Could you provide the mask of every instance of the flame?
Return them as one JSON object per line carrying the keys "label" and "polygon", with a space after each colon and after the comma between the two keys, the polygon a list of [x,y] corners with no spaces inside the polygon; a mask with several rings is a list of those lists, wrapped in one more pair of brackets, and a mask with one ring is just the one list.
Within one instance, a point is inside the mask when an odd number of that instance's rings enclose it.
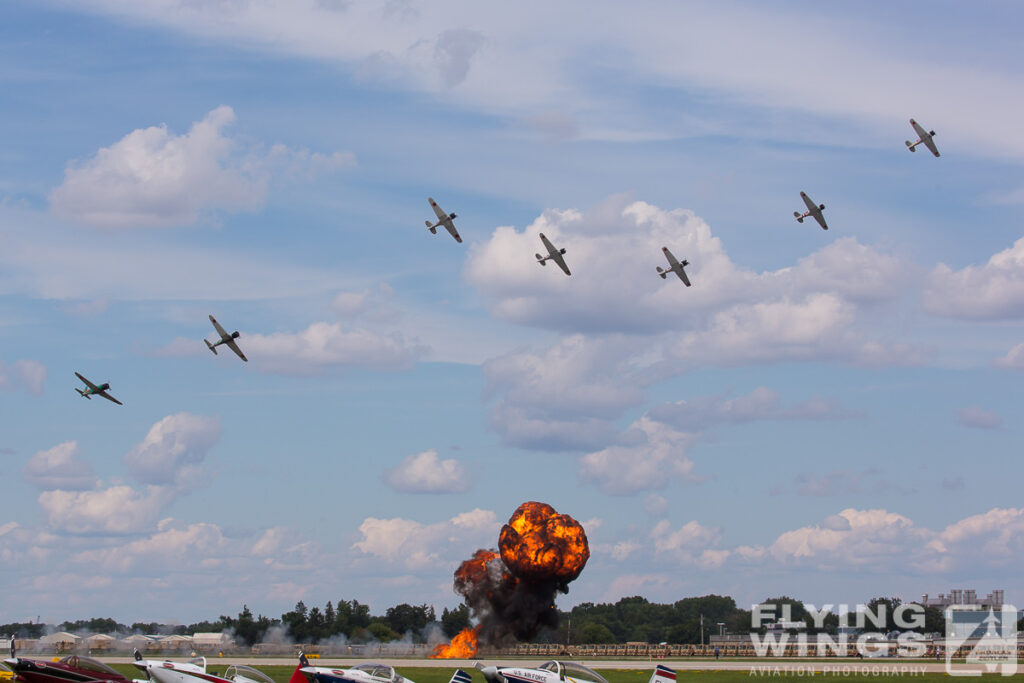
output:
{"label": "flame", "polygon": [[[436,646],[430,657],[432,659],[469,659],[475,657],[478,649],[478,636],[477,629],[473,628],[466,628],[461,632],[448,644],[441,644]],[[462,564],[466,565],[469,561]]]}
{"label": "flame", "polygon": [[[457,592],[464,594],[466,588],[480,586],[490,586],[496,589],[502,589],[510,587],[516,583],[517,579],[511,575],[501,560],[498,553],[492,550],[478,549],[471,558],[463,562],[454,573],[454,587]],[[488,598],[492,597],[493,591],[489,590],[486,594]]]}
{"label": "flame", "polygon": [[579,576],[590,556],[587,538],[583,527],[571,516],[559,514],[548,504],[536,502],[526,502],[519,506],[506,525],[502,528],[499,539],[501,559],[515,577],[530,580],[555,580],[565,585]]}

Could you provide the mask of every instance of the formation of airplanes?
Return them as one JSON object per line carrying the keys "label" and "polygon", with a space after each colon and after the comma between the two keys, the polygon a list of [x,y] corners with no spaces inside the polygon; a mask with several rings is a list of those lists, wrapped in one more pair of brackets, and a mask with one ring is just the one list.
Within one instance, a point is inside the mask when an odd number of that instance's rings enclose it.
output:
{"label": "formation of airplanes", "polygon": [[[428,197],[428,203],[436,215],[437,221],[424,221],[431,234],[437,234],[437,227],[444,227],[459,244],[463,241],[454,224],[457,214],[445,212],[432,197]],[[213,316],[208,316],[220,338],[213,343],[203,339],[210,351],[216,355],[218,346],[225,345],[243,361],[249,361],[235,341],[241,336],[237,330],[229,334]],[[572,275],[565,259],[566,249],[557,247],[541,232],[539,236],[548,255],[534,254],[541,267],[549,261],[555,262],[567,277]],[[795,211],[794,216],[798,223],[803,223],[805,218],[812,217],[824,231],[829,229],[823,214],[826,205],[815,203],[806,192],[801,191],[800,195],[806,207],[804,212]],[[914,152],[917,146],[922,144],[937,158],[940,154],[934,140],[936,132],[927,130],[911,117],[910,123],[918,138],[915,142],[904,141],[909,151]],[[657,274],[664,280],[669,273],[675,273],[687,288],[692,285],[684,269],[690,263],[686,260],[679,261],[666,246],[662,250],[669,264],[668,268],[656,267]],[[86,389],[74,389],[82,396],[88,399],[95,395],[105,398],[119,405],[124,405],[109,393],[110,383],[96,385],[76,371],[76,376],[86,385]]]}

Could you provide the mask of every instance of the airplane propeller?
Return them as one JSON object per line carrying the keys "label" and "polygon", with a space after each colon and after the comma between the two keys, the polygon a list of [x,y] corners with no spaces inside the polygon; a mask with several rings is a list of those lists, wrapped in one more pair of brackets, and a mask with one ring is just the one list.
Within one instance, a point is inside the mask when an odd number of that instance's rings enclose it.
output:
{"label": "airplane propeller", "polygon": [[481,662],[477,661],[475,664],[475,668],[479,670],[485,679],[493,683],[507,683],[507,679],[499,672],[496,666],[484,666]]}

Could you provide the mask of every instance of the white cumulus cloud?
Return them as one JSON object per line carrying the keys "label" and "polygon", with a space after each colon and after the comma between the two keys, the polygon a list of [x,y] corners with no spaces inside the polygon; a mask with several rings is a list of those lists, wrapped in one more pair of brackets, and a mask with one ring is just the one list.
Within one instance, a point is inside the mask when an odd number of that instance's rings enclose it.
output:
{"label": "white cumulus cloud", "polygon": [[387,484],[397,491],[416,493],[457,493],[466,491],[470,485],[470,476],[465,466],[455,459],[440,459],[436,450],[432,449],[408,456],[398,465],[385,473],[384,479]]}
{"label": "white cumulus cloud", "polygon": [[468,554],[465,548],[492,547],[496,543],[500,526],[493,511],[475,509],[438,523],[426,524],[410,519],[399,518],[383,519],[370,517],[364,520],[359,528],[362,538],[351,547],[370,557],[402,565],[411,570],[435,568],[464,560]]}
{"label": "white cumulus cloud", "polygon": [[123,457],[123,462],[135,478],[143,483],[161,485],[174,485],[187,484],[202,472],[202,466],[208,452],[219,440],[222,432],[219,418],[212,418],[186,413],[179,413],[165,417],[152,426],[143,441],[135,446]]}
{"label": "white cumulus cloud", "polygon": [[69,441],[36,453],[28,460],[22,469],[22,474],[29,483],[46,490],[57,489],[76,491],[92,489],[98,484],[98,479],[90,463],[78,457],[79,449],[77,442]]}

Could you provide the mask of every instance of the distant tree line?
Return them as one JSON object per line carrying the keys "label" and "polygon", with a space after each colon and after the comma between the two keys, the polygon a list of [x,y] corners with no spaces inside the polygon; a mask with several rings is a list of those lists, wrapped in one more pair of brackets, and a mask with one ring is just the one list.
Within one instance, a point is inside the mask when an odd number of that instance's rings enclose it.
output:
{"label": "distant tree line", "polygon": [[[444,608],[439,618],[433,606],[401,604],[388,608],[383,615],[371,615],[369,606],[354,600],[341,600],[309,608],[302,600],[279,618],[256,615],[245,605],[236,617],[222,615],[215,621],[204,621],[186,626],[137,622],[127,626],[106,617],[62,623],[55,628],[68,632],[174,634],[231,630],[239,642],[249,645],[263,642],[272,628],[280,627],[291,642],[316,643],[342,637],[352,643],[387,642],[408,637],[414,642],[425,642],[429,625],[437,625],[449,639],[470,625],[469,609],[464,604],[454,609]],[[730,596],[708,595],[683,599],[670,604],[653,603],[640,596],[622,598],[615,603],[583,603],[560,613],[560,626],[539,632],[536,642],[580,644],[606,644],[636,642],[699,643],[718,633],[745,634],[752,631],[751,610],[739,608]],[[783,605],[789,605],[789,620],[804,623],[803,632],[835,634],[840,623],[837,614],[826,614],[819,629],[802,602],[786,595],[762,601],[776,605],[768,617],[778,620],[784,617]],[[42,624],[13,623],[0,625],[0,635],[12,634],[24,638],[38,638],[53,628]],[[900,598],[878,597],[867,603],[869,610],[885,604],[887,620],[883,631],[900,630],[894,620],[895,608],[901,604]],[[941,609],[925,608],[925,625],[914,630],[926,632],[943,631],[944,619]]]}

